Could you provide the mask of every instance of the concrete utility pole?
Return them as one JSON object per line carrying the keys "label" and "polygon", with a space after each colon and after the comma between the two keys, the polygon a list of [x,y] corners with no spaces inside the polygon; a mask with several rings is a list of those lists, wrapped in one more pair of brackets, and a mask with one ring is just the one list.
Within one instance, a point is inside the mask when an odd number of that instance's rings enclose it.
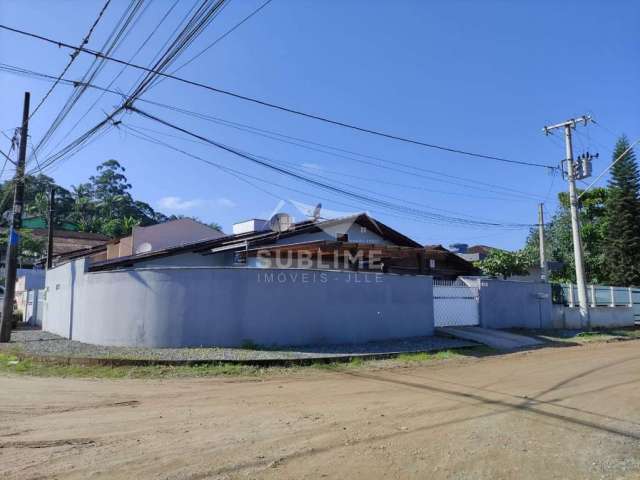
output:
{"label": "concrete utility pole", "polygon": [[23,115],[20,138],[19,155],[14,178],[15,190],[11,225],[9,229],[5,265],[5,272],[6,278],[2,312],[0,319],[0,342],[9,342],[10,338],[13,313],[13,303],[15,295],[15,288],[17,268],[17,259],[19,240],[18,231],[21,227],[24,198],[24,178],[28,131],[30,92],[25,92],[24,98]]}
{"label": "concrete utility pole", "polygon": [[55,186],[52,185],[50,192],[49,204],[48,225],[48,232],[47,255],[47,262],[46,266],[47,270],[52,269],[53,251],[53,241],[55,221]]}
{"label": "concrete utility pole", "polygon": [[575,170],[584,171],[584,169],[574,163],[572,141],[572,129],[576,128],[578,122],[582,122],[586,126],[591,119],[591,116],[583,116],[578,119],[571,119],[561,123],[549,126],[545,126],[543,130],[545,134],[549,134],[553,129],[564,129],[565,137],[567,176],[569,187],[569,192],[570,208],[575,265],[580,314],[583,326],[590,328],[589,309],[584,268],[583,251],[580,232],[580,226],[578,214],[578,201],[576,189],[576,179],[586,178],[586,176],[580,174]]}
{"label": "concrete utility pole", "polygon": [[546,282],[548,278],[547,268],[545,254],[545,245],[544,222],[544,215],[543,210],[544,204],[540,202],[538,210],[538,219],[539,241],[539,258],[540,256],[541,281]]}

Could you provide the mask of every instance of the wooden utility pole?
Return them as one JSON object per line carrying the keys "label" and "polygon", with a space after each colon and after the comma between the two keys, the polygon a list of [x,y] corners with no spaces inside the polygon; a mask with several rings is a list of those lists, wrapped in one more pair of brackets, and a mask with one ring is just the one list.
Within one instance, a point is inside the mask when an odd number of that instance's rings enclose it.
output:
{"label": "wooden utility pole", "polygon": [[24,179],[28,131],[30,92],[25,92],[24,98],[23,115],[20,138],[19,155],[14,178],[15,190],[11,224],[9,229],[5,265],[5,274],[6,280],[2,311],[0,319],[0,342],[9,342],[10,340],[13,312],[13,303],[15,295],[15,288],[17,268],[17,258],[19,242],[19,229],[21,228],[24,199]]}
{"label": "wooden utility pole", "polygon": [[546,263],[545,250],[545,244],[544,221],[544,211],[543,213],[544,204],[540,202],[538,210],[538,219],[539,241],[539,247],[540,267],[541,271],[540,278],[541,276],[541,281],[546,282],[548,279],[547,267]]}
{"label": "wooden utility pole", "polygon": [[53,255],[53,241],[55,221],[55,186],[51,185],[49,202],[48,223],[48,232],[47,255],[47,262],[46,266],[47,270],[51,269],[52,265]]}

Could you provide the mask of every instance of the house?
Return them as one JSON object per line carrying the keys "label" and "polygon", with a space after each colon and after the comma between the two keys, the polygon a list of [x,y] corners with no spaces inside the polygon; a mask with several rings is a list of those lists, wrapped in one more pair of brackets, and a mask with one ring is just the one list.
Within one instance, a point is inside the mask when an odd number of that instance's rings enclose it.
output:
{"label": "house", "polygon": [[[232,235],[224,235],[217,231],[208,238],[194,238],[202,233],[193,234],[189,231],[182,237],[172,228],[172,242],[151,243],[148,229],[154,229],[154,238],[159,238],[163,229],[173,222],[135,230],[131,236],[110,243],[104,248],[73,252],[61,261],[88,256],[90,271],[102,271],[125,268],[171,266],[282,268],[322,269],[429,275],[437,279],[454,279],[461,275],[472,275],[477,272],[473,266],[440,245],[424,247],[397,231],[363,213],[336,219],[320,221],[307,220],[290,225],[284,232],[270,229],[268,220],[252,219],[234,224]],[[181,221],[180,226],[188,225]]]}
{"label": "house", "polygon": [[84,342],[102,345],[128,345],[158,347],[212,346],[239,346],[248,341],[261,345],[294,345],[355,343],[434,334],[433,276],[448,253],[440,251],[430,254],[422,245],[364,213],[331,220],[309,220],[293,223],[288,216],[279,213],[270,221],[251,219],[234,225],[234,234],[195,240],[135,253],[136,235],[106,245],[68,254],[60,258],[56,267],[47,271],[43,330]]}
{"label": "house", "polygon": [[108,239],[98,244],[76,249],[54,258],[54,264],[60,264],[75,258],[88,257],[93,262],[108,261],[143,254],[148,254],[190,243],[205,242],[225,236],[222,232],[189,218],[184,218],[144,227],[140,226],[134,227],[130,235],[116,239]]}
{"label": "house", "polygon": [[462,243],[450,244],[451,251],[460,257],[469,262],[474,262],[483,260],[490,252],[490,251],[495,249],[494,247],[490,247],[485,245],[480,245],[468,246],[468,244]]}
{"label": "house", "polygon": [[[81,232],[69,230],[56,229],[53,233],[53,254],[54,258],[68,254],[68,253],[97,247],[101,249],[111,237],[100,234],[88,232]],[[44,228],[37,228],[28,231],[35,240],[46,246],[48,241],[48,230]],[[19,258],[19,264],[21,268],[29,269],[44,263],[44,259],[31,259],[27,258]],[[0,254],[0,269],[4,268],[6,252],[2,251]],[[0,235],[6,235],[6,231],[2,231]]]}

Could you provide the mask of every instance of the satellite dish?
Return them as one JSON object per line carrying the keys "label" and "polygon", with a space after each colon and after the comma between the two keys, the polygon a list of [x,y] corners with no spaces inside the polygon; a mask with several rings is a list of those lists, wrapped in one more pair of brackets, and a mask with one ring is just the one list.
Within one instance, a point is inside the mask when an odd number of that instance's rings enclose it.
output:
{"label": "satellite dish", "polygon": [[152,245],[148,242],[143,242],[143,243],[139,245],[136,249],[136,254],[147,253],[151,251],[152,251]]}
{"label": "satellite dish", "polygon": [[313,221],[316,222],[320,219],[320,216],[322,205],[321,203],[318,203],[314,209],[312,215]]}
{"label": "satellite dish", "polygon": [[286,213],[278,213],[273,215],[269,221],[269,225],[270,229],[274,232],[280,233],[289,230],[293,227],[294,222],[292,217]]}

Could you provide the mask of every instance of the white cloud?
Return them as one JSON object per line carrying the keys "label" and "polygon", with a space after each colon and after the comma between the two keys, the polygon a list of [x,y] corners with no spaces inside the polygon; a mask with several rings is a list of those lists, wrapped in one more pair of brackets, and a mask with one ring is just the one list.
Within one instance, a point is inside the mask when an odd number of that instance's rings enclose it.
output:
{"label": "white cloud", "polygon": [[216,200],[216,204],[219,206],[229,208],[233,208],[237,206],[235,202],[228,198],[224,197],[221,197]]}
{"label": "white cloud", "polygon": [[189,210],[201,205],[202,201],[198,199],[187,200],[177,196],[168,196],[160,199],[158,202],[159,207],[171,211],[184,211]]}
{"label": "white cloud", "polygon": [[311,171],[321,171],[323,167],[315,163],[309,163],[306,162],[301,164],[301,166],[305,169]]}

